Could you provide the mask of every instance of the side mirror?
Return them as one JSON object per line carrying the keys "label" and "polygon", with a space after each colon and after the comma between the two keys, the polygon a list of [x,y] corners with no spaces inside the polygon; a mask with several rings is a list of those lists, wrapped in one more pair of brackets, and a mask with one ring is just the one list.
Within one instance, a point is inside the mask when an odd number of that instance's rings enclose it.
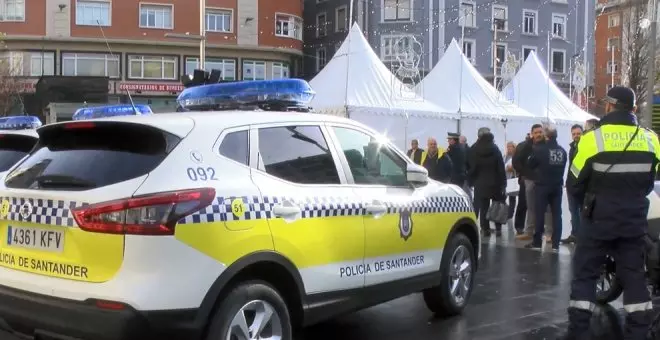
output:
{"label": "side mirror", "polygon": [[407,180],[409,183],[422,184],[426,184],[428,181],[428,171],[422,166],[415,164],[411,164],[407,164],[406,175]]}

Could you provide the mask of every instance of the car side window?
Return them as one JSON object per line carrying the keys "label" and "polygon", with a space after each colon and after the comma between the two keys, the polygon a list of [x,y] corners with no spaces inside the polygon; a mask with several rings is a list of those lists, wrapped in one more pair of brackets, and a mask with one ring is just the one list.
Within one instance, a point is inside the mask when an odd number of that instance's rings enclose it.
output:
{"label": "car side window", "polygon": [[340,182],[336,166],[325,139],[319,126],[288,126],[284,127],[259,128],[259,151],[266,173],[294,183],[307,184],[339,184]]}
{"label": "car side window", "polygon": [[221,155],[240,163],[248,166],[249,158],[249,150],[248,133],[247,129],[242,131],[231,132],[226,134],[221,143],[219,149]]}
{"label": "car side window", "polygon": [[356,184],[375,184],[391,186],[407,186],[406,172],[407,162],[393,152],[388,146],[380,144],[374,137],[359,131],[347,128],[335,127],[333,129],[346,158],[353,177]]}

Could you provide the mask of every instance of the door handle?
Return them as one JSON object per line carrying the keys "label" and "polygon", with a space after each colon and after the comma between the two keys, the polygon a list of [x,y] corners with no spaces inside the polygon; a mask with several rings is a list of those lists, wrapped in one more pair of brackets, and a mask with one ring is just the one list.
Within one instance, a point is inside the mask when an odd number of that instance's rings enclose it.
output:
{"label": "door handle", "polygon": [[375,201],[371,203],[366,205],[366,212],[372,215],[376,218],[378,218],[385,214],[387,212],[387,208],[383,203],[378,201]]}
{"label": "door handle", "polygon": [[283,201],[282,204],[275,205],[272,207],[272,211],[275,217],[279,217],[283,218],[287,222],[291,222],[299,218],[302,212],[301,208],[289,201]]}

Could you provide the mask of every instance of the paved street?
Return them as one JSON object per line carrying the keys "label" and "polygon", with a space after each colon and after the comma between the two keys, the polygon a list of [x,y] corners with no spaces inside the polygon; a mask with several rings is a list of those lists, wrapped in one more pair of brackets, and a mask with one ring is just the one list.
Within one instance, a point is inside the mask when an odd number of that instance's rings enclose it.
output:
{"label": "paved street", "polygon": [[[571,249],[563,246],[559,254],[522,249],[523,242],[514,242],[512,233],[507,233],[497,241],[494,236],[483,243],[484,251],[474,293],[463,316],[445,320],[434,319],[432,315],[426,308],[419,294],[395,300],[306,330],[303,339],[386,340],[413,339],[417,340],[458,339],[482,340],[491,339],[554,339],[565,327],[570,281]],[[613,307],[621,307],[618,302]],[[611,308],[613,315],[616,310]]]}

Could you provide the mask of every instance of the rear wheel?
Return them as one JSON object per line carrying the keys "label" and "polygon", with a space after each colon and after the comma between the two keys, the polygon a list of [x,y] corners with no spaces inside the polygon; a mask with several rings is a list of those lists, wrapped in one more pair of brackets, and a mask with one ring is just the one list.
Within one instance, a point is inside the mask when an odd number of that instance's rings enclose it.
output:
{"label": "rear wheel", "polygon": [[440,275],[442,276],[440,285],[427,289],[423,291],[424,300],[428,308],[438,316],[453,316],[461,313],[468,301],[473,289],[476,260],[472,244],[468,238],[463,233],[457,233],[449,240],[442,259]]}
{"label": "rear wheel", "polygon": [[250,281],[238,285],[228,294],[222,297],[211,321],[207,335],[206,340],[246,340],[267,339],[292,340],[292,326],[287,306],[284,300],[278,292],[264,281]]}
{"label": "rear wheel", "polygon": [[623,292],[623,288],[617,279],[616,274],[616,265],[614,259],[608,255],[606,261],[601,270],[600,276],[597,282],[596,291],[596,302],[600,304],[607,304],[619,298]]}

